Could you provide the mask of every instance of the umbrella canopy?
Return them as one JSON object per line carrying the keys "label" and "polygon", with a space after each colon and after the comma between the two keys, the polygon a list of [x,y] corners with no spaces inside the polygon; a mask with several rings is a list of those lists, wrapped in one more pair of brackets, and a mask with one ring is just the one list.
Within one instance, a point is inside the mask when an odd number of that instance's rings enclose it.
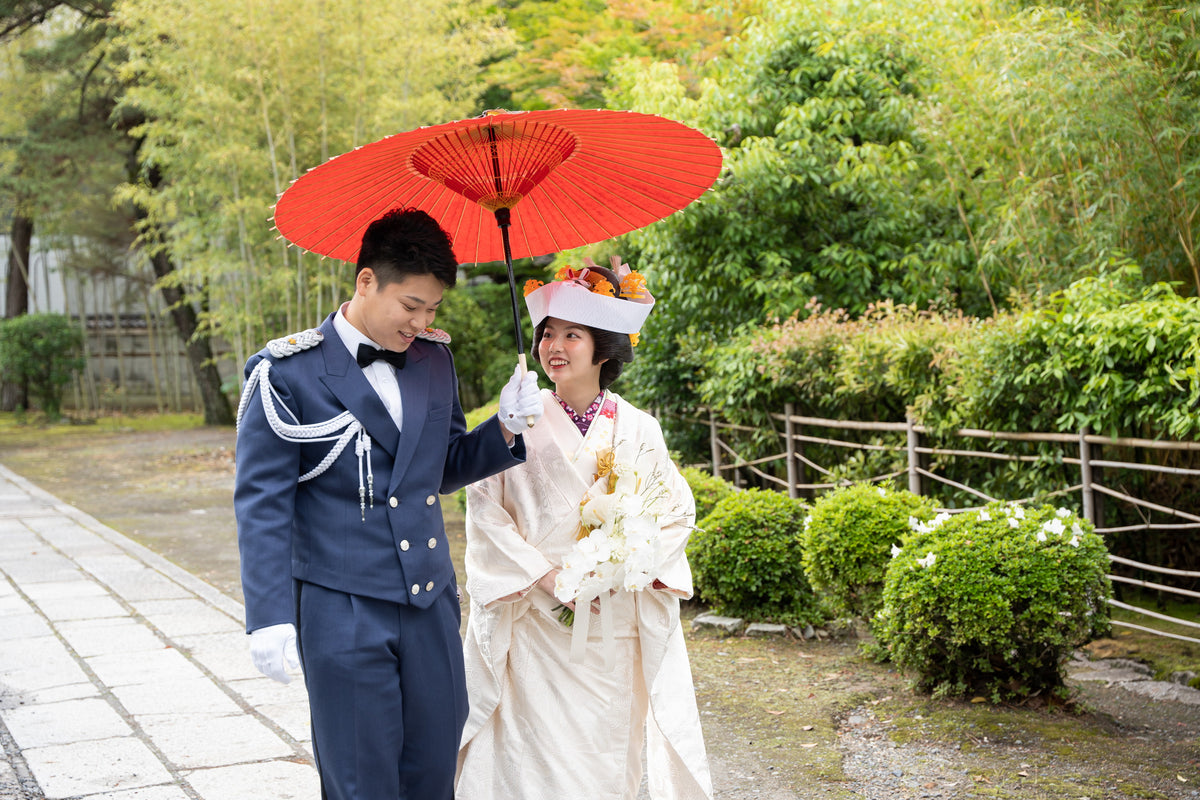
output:
{"label": "umbrella canopy", "polygon": [[491,112],[480,117],[398,133],[335,158],[301,176],[280,198],[275,209],[275,226],[285,238],[307,251],[355,262],[363,233],[371,222],[397,207],[418,207],[437,219],[450,235],[460,264],[505,260],[505,226],[497,224],[496,210],[511,209],[510,257],[545,255],[601,241],[645,226],[677,211],[701,195],[715,181],[721,166],[721,150],[707,136],[685,125],[657,116],[623,111],[565,109],[527,112]]}

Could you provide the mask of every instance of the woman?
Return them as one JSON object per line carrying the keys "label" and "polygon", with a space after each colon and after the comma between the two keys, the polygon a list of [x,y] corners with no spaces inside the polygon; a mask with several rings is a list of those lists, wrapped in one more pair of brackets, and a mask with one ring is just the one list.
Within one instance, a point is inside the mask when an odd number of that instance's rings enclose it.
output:
{"label": "woman", "polygon": [[533,354],[555,384],[555,391],[543,390],[545,414],[526,435],[527,463],[468,487],[466,574],[471,611],[465,646],[470,714],[461,744],[456,795],[460,800],[491,798],[633,800],[638,795],[646,749],[650,797],[657,799],[711,798],[711,783],[679,614],[679,599],[692,596],[691,574],[683,551],[694,519],[694,499],[670,458],[658,423],[607,389],[633,355],[632,345],[653,303],[641,277],[614,258],[612,271],[586,261],[586,270],[562,270],[553,282],[526,286],[526,302],[535,326]]}

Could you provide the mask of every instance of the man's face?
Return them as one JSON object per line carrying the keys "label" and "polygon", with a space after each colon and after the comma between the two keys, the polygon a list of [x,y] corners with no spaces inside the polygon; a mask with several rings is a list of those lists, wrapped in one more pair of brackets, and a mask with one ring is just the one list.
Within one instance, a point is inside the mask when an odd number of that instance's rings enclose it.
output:
{"label": "man's face", "polygon": [[401,352],[407,350],[416,335],[433,324],[437,310],[443,298],[444,284],[432,274],[410,275],[398,282],[386,284],[382,288],[373,270],[366,268],[358,273],[355,294],[346,313],[347,319],[361,332],[386,349]]}

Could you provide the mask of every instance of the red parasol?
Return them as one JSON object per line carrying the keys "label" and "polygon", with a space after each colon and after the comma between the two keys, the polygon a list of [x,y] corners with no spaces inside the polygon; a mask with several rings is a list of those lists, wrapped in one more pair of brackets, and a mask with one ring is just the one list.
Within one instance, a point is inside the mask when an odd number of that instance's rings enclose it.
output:
{"label": "red parasol", "polygon": [[396,207],[415,207],[430,213],[450,234],[460,264],[505,260],[508,270],[519,354],[524,352],[511,258],[545,255],[615,237],[664,218],[699,197],[718,177],[722,158],[718,146],[705,135],[683,124],[653,115],[604,110],[549,110],[525,112],[489,112],[480,117],[421,128],[391,136],[337,157],[305,174],[283,193],[275,208],[275,226],[286,239],[306,250],[348,261],[356,260],[361,237],[370,223]]}

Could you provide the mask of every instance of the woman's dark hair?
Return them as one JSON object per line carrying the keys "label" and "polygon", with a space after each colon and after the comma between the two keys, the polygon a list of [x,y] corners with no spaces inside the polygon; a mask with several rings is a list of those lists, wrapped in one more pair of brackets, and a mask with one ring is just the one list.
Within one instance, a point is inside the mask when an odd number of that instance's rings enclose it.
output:
{"label": "woman's dark hair", "polygon": [[[601,363],[599,382],[601,390],[607,389],[622,372],[624,364],[633,361],[634,353],[629,335],[583,325],[593,337],[594,345],[593,363]],[[538,353],[539,345],[548,320],[544,319],[535,328],[535,333],[531,346],[531,354],[535,361],[541,363]],[[615,274],[605,268],[589,266],[589,270],[603,274],[614,287],[614,296],[619,296],[620,286]]]}
{"label": "woman's dark hair", "polygon": [[380,288],[387,284],[400,281],[411,275],[431,274],[448,288],[454,287],[457,279],[457,262],[450,237],[430,215],[418,209],[404,208],[392,210],[369,225],[363,237],[356,266],[356,274],[365,268],[371,268],[376,275]]}

